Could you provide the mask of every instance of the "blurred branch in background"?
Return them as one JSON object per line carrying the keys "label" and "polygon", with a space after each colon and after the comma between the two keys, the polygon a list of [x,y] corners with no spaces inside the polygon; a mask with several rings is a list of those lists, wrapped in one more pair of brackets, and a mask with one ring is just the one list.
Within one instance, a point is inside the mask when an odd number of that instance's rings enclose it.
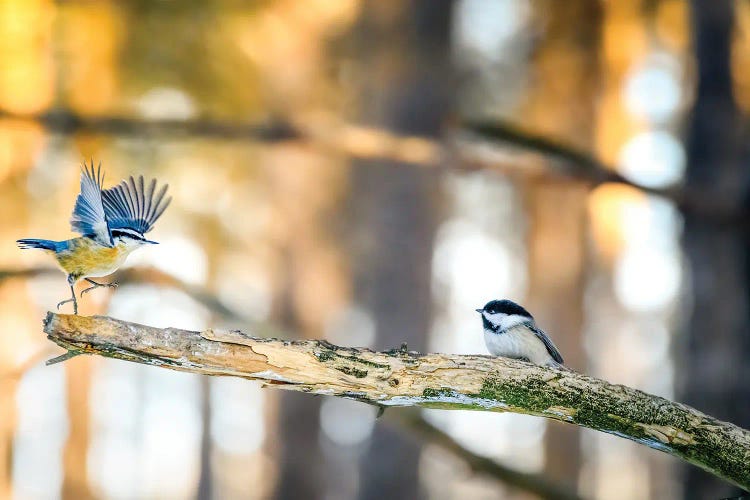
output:
{"label": "blurred branch in background", "polygon": [[[248,327],[264,336],[271,336],[279,338],[290,338],[289,334],[282,329],[261,321],[256,321],[224,303],[218,296],[203,287],[189,284],[178,278],[153,267],[134,267],[118,271],[116,281],[119,285],[136,284],[145,284],[175,288],[181,291],[206,308],[226,321],[232,321]],[[0,283],[6,279],[23,278],[30,278],[47,275],[61,275],[58,269],[46,266],[20,269],[0,269]]]}
{"label": "blurred branch in background", "polygon": [[185,293],[194,300],[225,320],[239,322],[259,331],[276,332],[272,335],[280,335],[283,339],[288,336],[279,330],[252,320],[242,313],[225,304],[220,298],[203,287],[189,284],[172,275],[151,267],[133,267],[118,272],[116,281],[121,284],[146,284],[176,288]]}
{"label": "blurred branch in background", "polygon": [[309,143],[325,151],[366,159],[388,159],[415,165],[463,171],[488,170],[521,177],[556,177],[571,178],[597,185],[609,182],[621,184],[674,201],[682,210],[721,221],[747,223],[747,210],[724,198],[706,195],[697,190],[686,190],[682,187],[668,188],[653,188],[633,182],[619,174],[613,165],[607,165],[592,154],[499,120],[459,123],[447,128],[447,140],[441,142],[421,136],[402,135],[380,128],[323,120],[297,123],[283,118],[253,124],[207,120],[148,120],[118,116],[85,116],[63,108],[41,113],[21,114],[0,109],[0,119],[28,120],[41,124],[49,131],[65,135],[80,133],[142,137],[202,137],[220,139],[240,139],[271,143],[294,141]]}
{"label": "blurred branch in background", "polygon": [[549,174],[557,175],[588,182],[596,185],[611,182],[625,185],[646,193],[663,197],[674,202],[682,211],[722,222],[747,224],[749,215],[745,207],[725,198],[713,196],[698,189],[688,189],[684,187],[664,188],[653,188],[632,182],[617,172],[614,166],[605,164],[593,155],[562,144],[548,138],[523,131],[509,124],[493,121],[466,124],[464,128],[478,139],[499,148],[520,148],[535,152],[551,161]]}
{"label": "blurred branch in background", "polygon": [[574,492],[566,489],[562,486],[554,483],[545,474],[524,473],[500,464],[488,458],[474,454],[462,446],[450,436],[420,416],[419,412],[406,409],[399,409],[399,411],[387,413],[386,418],[412,431],[423,440],[437,445],[465,461],[472,471],[496,478],[507,484],[528,492],[536,494],[541,498],[553,500],[575,500],[581,498]]}
{"label": "blurred branch in background", "polygon": [[45,359],[56,354],[57,350],[48,345],[41,346],[24,359],[9,369],[0,372],[0,382],[8,379],[17,380],[21,378],[26,372]]}
{"label": "blurred branch in background", "polygon": [[683,459],[743,488],[750,488],[750,431],[716,419],[687,406],[620,385],[616,385],[570,371],[561,371],[509,359],[464,355],[420,354],[403,350],[381,352],[336,346],[324,341],[283,341],[249,336],[239,331],[208,330],[199,332],[171,328],[160,329],[100,316],[88,317],[48,313],[44,328],[48,338],[68,351],[88,353],[182,371],[210,375],[226,375],[262,381],[270,386],[313,394],[322,394],[348,398],[379,406],[418,406],[443,409],[467,409],[528,414],[570,423],[623,437]]}
{"label": "blurred branch in background", "polygon": [[60,275],[60,271],[58,269],[51,267],[32,267],[34,268],[12,269],[0,269],[0,282],[1,282],[7,279],[20,278],[31,278],[43,275]]}
{"label": "blurred branch in background", "polygon": [[115,135],[121,137],[147,137],[155,135],[180,137],[185,136],[230,139],[252,139],[265,142],[277,142],[301,138],[300,132],[287,122],[281,121],[271,121],[267,123],[247,124],[206,120],[184,120],[172,119],[150,120],[120,116],[89,116],[80,114],[68,109],[58,109],[37,113],[16,113],[0,109],[0,119],[8,119],[32,121],[38,123],[51,132],[64,135],[70,135],[76,133],[88,133],[100,135]]}

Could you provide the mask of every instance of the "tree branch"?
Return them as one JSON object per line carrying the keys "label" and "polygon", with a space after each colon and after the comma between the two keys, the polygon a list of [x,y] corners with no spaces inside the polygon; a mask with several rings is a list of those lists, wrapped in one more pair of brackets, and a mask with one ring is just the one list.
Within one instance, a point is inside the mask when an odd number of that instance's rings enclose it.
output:
{"label": "tree branch", "polygon": [[[553,500],[576,500],[580,498],[573,492],[541,475],[521,472],[474,453],[464,448],[443,431],[437,428],[419,416],[417,412],[400,411],[389,415],[388,420],[393,420],[413,430],[421,437],[447,450],[466,462],[474,472],[485,474],[516,488],[536,494],[541,498]],[[289,334],[273,325],[253,320],[226,305],[214,294],[202,287],[188,284],[181,280],[152,267],[137,267],[120,270],[117,281],[122,284],[136,284],[141,283],[162,286],[168,286],[183,291],[196,301],[222,318],[243,324],[252,330],[267,336],[289,338]],[[39,349],[18,365],[0,374],[0,380],[20,378],[30,367],[36,365],[40,360],[55,355],[55,345],[48,344],[44,347]],[[0,269],[0,280],[15,278],[27,278],[41,275],[61,273],[58,269],[47,267],[37,267],[24,269]],[[80,351],[71,350],[49,360],[47,365],[69,359],[80,354]]]}
{"label": "tree branch", "polygon": [[284,389],[349,398],[381,406],[418,406],[432,408],[511,412],[545,417],[617,435],[683,459],[743,488],[750,488],[750,432],[729,423],[722,422],[687,406],[629,388],[572,372],[557,370],[508,359],[466,355],[420,354],[398,350],[382,352],[336,346],[324,341],[285,341],[253,337],[238,331],[210,330],[195,332],[171,328],[160,329],[100,316],[88,317],[48,313],[43,328],[49,339],[66,349],[206,375],[228,375],[257,380]]}

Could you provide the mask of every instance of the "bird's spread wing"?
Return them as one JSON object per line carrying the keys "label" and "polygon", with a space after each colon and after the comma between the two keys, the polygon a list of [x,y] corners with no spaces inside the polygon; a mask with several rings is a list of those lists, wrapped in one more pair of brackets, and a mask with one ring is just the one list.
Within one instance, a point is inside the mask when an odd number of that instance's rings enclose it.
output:
{"label": "bird's spread wing", "polygon": [[104,208],[110,229],[128,228],[144,234],[151,230],[152,226],[162,214],[171,201],[171,197],[164,198],[169,185],[163,185],[156,193],[156,180],[152,179],[146,186],[142,175],[136,180],[131,176],[128,180],[124,180],[118,185],[112,188],[104,190],[102,194]]}
{"label": "bird's spread wing", "polygon": [[101,170],[101,163],[95,170],[93,160],[90,166],[84,164],[82,168],[80,195],[78,195],[70,221],[73,231],[93,238],[105,246],[113,246],[112,240],[105,211],[103,206],[102,195],[103,174]]}
{"label": "bird's spread wing", "polygon": [[556,347],[551,340],[544,331],[540,329],[534,325],[529,325],[529,327],[534,333],[544,344],[548,352],[553,359],[560,364],[564,363],[563,359]]}

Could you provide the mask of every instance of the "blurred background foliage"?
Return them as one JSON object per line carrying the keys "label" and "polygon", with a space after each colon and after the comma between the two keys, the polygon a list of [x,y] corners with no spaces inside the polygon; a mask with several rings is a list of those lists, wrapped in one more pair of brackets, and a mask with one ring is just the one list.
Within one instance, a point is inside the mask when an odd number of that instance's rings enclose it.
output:
{"label": "blurred background foliage", "polygon": [[[748,297],[747,187],[750,159],[750,1],[635,0],[626,2],[530,0],[322,0],[98,1],[0,0],[0,419],[0,498],[533,498],[521,488],[471,471],[460,459],[352,402],[267,391],[243,380],[201,378],[108,360],[79,358],[48,368],[42,362],[56,353],[40,332],[43,314],[66,295],[66,283],[43,254],[18,251],[13,241],[24,236],[66,240],[82,159],[102,160],[109,183],[139,173],[169,182],[175,200],[151,235],[162,244],[131,256],[117,292],[96,291],[82,301],[82,314],[105,314],[156,326],[242,328],[259,334],[325,338],[339,344],[468,353],[485,353],[475,309],[491,298],[509,297],[529,306],[574,369],[685,402],[722,419],[750,428],[750,301]],[[737,493],[709,476],[650,449],[608,436],[524,416],[425,411],[424,415],[468,450],[525,472],[534,472],[590,498],[715,498]]]}

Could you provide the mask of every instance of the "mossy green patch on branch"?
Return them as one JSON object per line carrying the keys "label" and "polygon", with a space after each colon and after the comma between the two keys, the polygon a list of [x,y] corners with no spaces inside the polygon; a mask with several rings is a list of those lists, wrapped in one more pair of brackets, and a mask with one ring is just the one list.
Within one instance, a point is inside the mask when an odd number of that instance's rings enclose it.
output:
{"label": "mossy green patch on branch", "polygon": [[348,375],[353,376],[357,378],[364,378],[368,375],[368,371],[359,369],[355,367],[347,366],[336,366],[335,369]]}
{"label": "mossy green patch on branch", "polygon": [[340,358],[346,360],[368,366],[373,368],[382,369],[391,369],[390,365],[387,364],[383,364],[364,359],[353,355],[349,356],[339,355]]}
{"label": "mossy green patch on branch", "polygon": [[318,361],[324,363],[332,360],[336,358],[337,354],[333,351],[329,350],[325,350],[321,351],[315,351],[314,354]]}
{"label": "mossy green patch on branch", "polygon": [[[750,453],[740,447],[732,446],[723,446],[715,440],[705,439],[711,446],[695,446],[679,444],[673,444],[672,448],[680,451],[686,460],[712,473],[712,470],[705,465],[712,464],[714,468],[722,473],[726,477],[738,478],[738,482],[747,490],[750,491]],[[709,428],[704,432],[712,432]],[[717,464],[717,457],[719,460]]]}
{"label": "mossy green patch on branch", "polygon": [[328,362],[334,360],[343,360],[381,369],[389,369],[390,365],[375,362],[359,357],[353,354],[351,355],[347,355],[341,354],[333,350],[327,349],[328,350],[315,351],[314,354],[317,359],[321,362]]}
{"label": "mossy green patch on branch", "polygon": [[549,388],[545,382],[533,379],[524,380],[522,384],[512,380],[511,381],[490,376],[485,379],[477,396],[481,398],[493,400],[504,403],[512,407],[522,408],[529,411],[537,412],[541,412],[553,406],[562,404],[548,394]]}
{"label": "mossy green patch on branch", "polygon": [[528,378],[520,380],[490,376],[485,379],[477,396],[483,398],[505,403],[511,407],[535,414],[558,415],[549,409],[562,407],[576,410],[560,419],[579,425],[628,438],[660,450],[675,450],[689,461],[709,470],[719,470],[727,477],[741,478],[750,483],[750,457],[742,457],[742,448],[721,448],[712,434],[716,431],[709,425],[696,427],[695,416],[668,402],[637,390],[620,386],[620,391],[583,390],[575,386],[565,386],[551,385],[540,379]]}
{"label": "mossy green patch on branch", "polygon": [[[505,403],[510,406],[533,414],[556,417],[560,420],[570,422],[611,433],[633,436],[632,437],[650,441],[656,439],[647,433],[641,423],[653,423],[655,414],[643,408],[636,409],[631,405],[625,405],[622,400],[616,397],[609,397],[580,390],[571,387],[561,388],[550,384],[541,379],[527,378],[522,380],[498,378],[490,376],[484,380],[479,397]],[[548,410],[558,407],[568,408],[576,410],[562,416],[557,412]]]}
{"label": "mossy green patch on branch", "polygon": [[368,376],[369,372],[368,368],[381,369],[388,369],[392,368],[388,364],[377,363],[360,357],[355,354],[356,350],[350,349],[346,351],[353,354],[348,355],[329,348],[324,350],[314,351],[313,353],[317,360],[322,363],[333,363],[332,368],[348,375],[358,378],[364,378]]}

